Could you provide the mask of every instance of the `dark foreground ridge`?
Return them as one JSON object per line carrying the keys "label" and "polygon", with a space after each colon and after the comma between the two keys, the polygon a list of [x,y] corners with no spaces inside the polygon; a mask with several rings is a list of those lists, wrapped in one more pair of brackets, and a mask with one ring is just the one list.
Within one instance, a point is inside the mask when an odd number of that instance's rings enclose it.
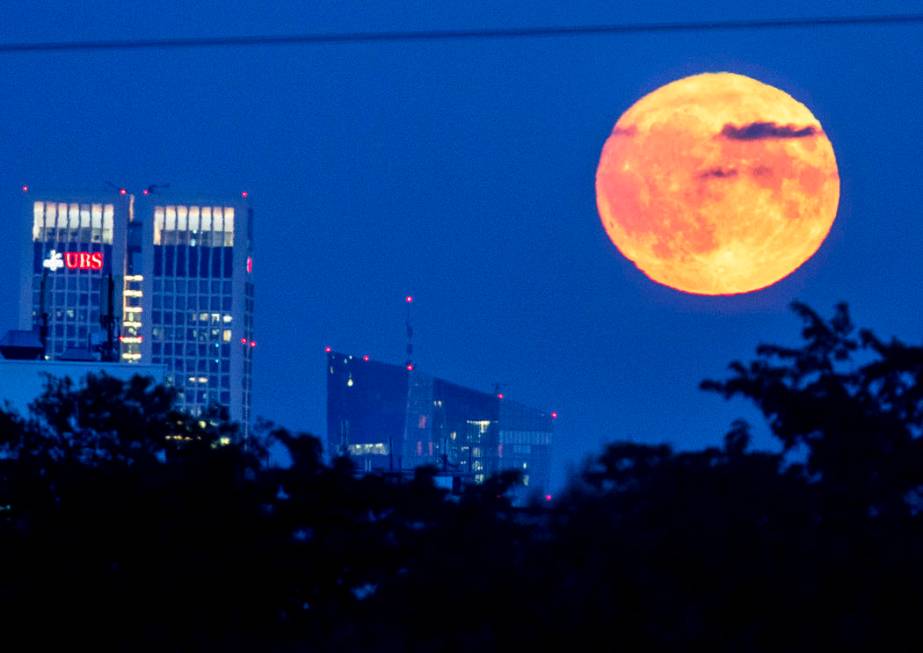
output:
{"label": "dark foreground ridge", "polygon": [[[736,422],[720,447],[679,453],[669,447],[614,443],[590,460],[552,504],[514,508],[505,494],[514,478],[499,476],[456,497],[434,488],[431,469],[421,469],[413,479],[355,474],[348,458],[324,464],[319,439],[265,424],[246,447],[218,414],[199,421],[174,411],[172,391],[138,379],[90,378],[85,388],[53,381],[26,417],[0,411],[0,547],[4,561],[0,597],[6,642],[24,641],[37,650],[52,636],[99,650],[458,651],[528,650],[729,651],[917,650],[923,578],[923,450],[923,349],[854,330],[844,305],[829,321],[796,304],[805,325],[801,347],[760,346],[751,363],[734,363],[727,380],[703,382],[705,389],[754,401],[783,447],[780,453],[750,451],[747,424]],[[287,469],[264,465],[266,448],[274,443],[287,447],[293,462]]]}

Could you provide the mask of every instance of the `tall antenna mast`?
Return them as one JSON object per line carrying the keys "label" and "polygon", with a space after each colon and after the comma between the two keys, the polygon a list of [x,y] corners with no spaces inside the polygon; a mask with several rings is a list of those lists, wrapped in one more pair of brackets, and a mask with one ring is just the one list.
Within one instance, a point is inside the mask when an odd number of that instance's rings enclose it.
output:
{"label": "tall antenna mast", "polygon": [[408,371],[412,371],[414,368],[413,357],[413,329],[411,319],[412,315],[411,310],[414,299],[412,295],[407,295],[405,298],[406,310],[406,317],[405,322],[407,339],[406,352],[406,360],[405,365]]}

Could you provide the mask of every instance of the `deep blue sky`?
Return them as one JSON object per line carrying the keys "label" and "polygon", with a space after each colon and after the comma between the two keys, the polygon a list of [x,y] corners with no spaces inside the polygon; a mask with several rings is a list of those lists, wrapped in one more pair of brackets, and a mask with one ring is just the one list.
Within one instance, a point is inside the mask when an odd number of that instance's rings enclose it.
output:
{"label": "deep blue sky", "polygon": [[[416,359],[421,369],[485,390],[502,381],[510,398],[559,411],[556,453],[557,474],[607,440],[668,441],[685,448],[718,441],[736,415],[757,419],[747,406],[699,392],[698,380],[722,375],[730,359],[748,358],[759,341],[793,341],[799,326],[786,306],[798,298],[827,313],[836,301],[849,300],[857,321],[886,334],[917,341],[923,308],[920,146],[923,141],[923,26],[575,37],[482,41],[0,56],[0,218],[8,225],[19,218],[19,185],[100,187],[109,179],[135,190],[159,180],[192,192],[250,192],[256,211],[257,350],[255,412],[295,428],[325,430],[324,344],[394,362],[403,359],[403,295],[416,295]],[[600,149],[614,122],[638,97],[673,79],[694,73],[723,70],[744,73],[778,86],[807,104],[824,125],[837,154],[842,184],[839,216],[821,251],[795,274],[768,290],[731,299],[688,296],[649,282],[611,246],[597,218],[593,182]],[[644,2],[642,8],[618,8],[611,2],[434,3],[254,3],[249,8],[216,1],[153,5],[147,2],[5,3],[0,32],[2,42],[111,38],[583,24],[923,11],[923,2],[840,2],[704,3]],[[0,325],[15,325],[19,247],[9,247],[0,274]]]}

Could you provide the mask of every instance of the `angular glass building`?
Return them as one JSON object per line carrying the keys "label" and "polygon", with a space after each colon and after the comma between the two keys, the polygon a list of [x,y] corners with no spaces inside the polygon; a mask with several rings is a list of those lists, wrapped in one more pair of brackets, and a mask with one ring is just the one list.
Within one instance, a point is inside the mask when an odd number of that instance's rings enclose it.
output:
{"label": "angular glass building", "polygon": [[252,362],[256,344],[253,329],[254,288],[252,278],[253,213],[246,195],[227,197],[184,196],[147,191],[137,196],[123,189],[91,193],[40,190],[22,187],[28,233],[27,269],[23,269],[19,327],[46,333],[45,357],[50,360],[66,358],[69,349],[103,353],[103,359],[164,365],[166,382],[177,388],[180,406],[195,415],[202,415],[210,406],[223,407],[247,434],[250,422]]}
{"label": "angular glass building", "polygon": [[328,450],[330,455],[350,455],[361,471],[401,471],[428,464],[468,482],[481,483],[488,476],[504,470],[514,469],[521,471],[524,491],[543,494],[549,486],[554,413],[531,408],[503,397],[458,385],[407,366],[392,365],[371,360],[367,357],[327,351],[327,400]]}

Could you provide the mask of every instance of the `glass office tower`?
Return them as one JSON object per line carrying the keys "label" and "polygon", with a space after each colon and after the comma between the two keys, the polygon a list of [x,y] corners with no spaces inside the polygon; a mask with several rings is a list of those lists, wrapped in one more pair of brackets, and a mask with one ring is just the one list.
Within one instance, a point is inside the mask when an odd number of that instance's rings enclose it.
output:
{"label": "glass office tower", "polygon": [[[24,275],[20,328],[41,328],[43,295],[48,324],[47,358],[60,358],[68,349],[101,350],[92,341],[106,340],[106,329],[99,316],[107,314],[111,294],[112,298],[117,358],[126,363],[154,363],[166,366],[166,382],[177,389],[180,407],[197,416],[205,414],[210,406],[222,407],[247,435],[251,419],[252,362],[256,345],[253,329],[254,289],[252,274],[253,213],[245,194],[234,197],[205,198],[146,192],[138,196],[121,189],[94,194],[42,193],[23,187],[32,232],[29,270]],[[114,292],[107,293],[110,274]]]}
{"label": "glass office tower", "polygon": [[[76,193],[30,193],[23,189],[28,198],[25,224],[32,228],[22,242],[26,244],[21,277],[20,328],[40,330],[44,321],[47,358],[60,358],[68,352],[99,350],[106,334],[100,319],[107,312],[110,275],[118,292],[123,282],[126,240],[131,208],[130,198],[114,193],[95,195]],[[115,315],[121,312],[120,300],[115,297]]]}
{"label": "glass office tower", "polygon": [[194,415],[202,414],[209,405],[226,406],[233,420],[248,424],[252,373],[252,358],[256,343],[253,336],[253,298],[251,238],[252,213],[245,202],[205,201],[199,199],[157,198],[140,202],[151,224],[144,226],[142,252],[142,275],[151,281],[141,303],[143,318],[141,331],[151,335],[141,348],[142,359],[148,353],[150,362],[166,364],[167,380],[177,388],[181,404]]}

